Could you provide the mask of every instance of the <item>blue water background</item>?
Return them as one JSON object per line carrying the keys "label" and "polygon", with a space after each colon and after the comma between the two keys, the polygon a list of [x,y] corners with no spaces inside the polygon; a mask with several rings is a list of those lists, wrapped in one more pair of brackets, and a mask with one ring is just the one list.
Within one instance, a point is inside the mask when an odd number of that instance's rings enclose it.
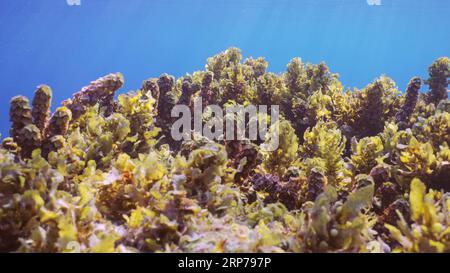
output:
{"label": "blue water background", "polygon": [[412,75],[426,77],[429,64],[439,56],[450,56],[450,0],[381,0],[381,5],[368,5],[367,0],[121,0],[81,0],[81,6],[69,6],[66,0],[0,0],[0,131],[4,137],[8,135],[9,121],[8,114],[10,97],[19,94],[31,97],[37,85],[44,83],[50,85],[54,92],[53,109],[73,93],[96,78],[111,72],[123,72],[127,83],[121,92],[138,89],[144,79],[167,72],[178,77],[188,72],[203,69],[207,58],[231,46],[241,47],[244,57],[263,56],[270,62],[269,71],[282,73],[290,59],[299,55],[303,61],[317,63],[323,60],[328,64],[332,71],[340,73],[342,81],[346,87],[363,87],[381,74],[385,74],[393,78],[403,91]]}

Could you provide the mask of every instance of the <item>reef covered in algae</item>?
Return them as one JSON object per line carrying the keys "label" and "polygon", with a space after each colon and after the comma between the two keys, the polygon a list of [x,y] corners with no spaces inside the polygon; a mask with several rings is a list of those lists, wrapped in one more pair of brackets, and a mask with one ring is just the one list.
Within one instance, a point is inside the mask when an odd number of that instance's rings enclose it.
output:
{"label": "reef covered in algae", "polygon": [[[430,64],[428,79],[412,78],[405,92],[400,92],[392,79],[382,76],[362,89],[344,90],[337,74],[331,72],[325,64],[304,64],[298,57],[289,62],[286,72],[279,74],[267,72],[268,64],[264,58],[242,60],[240,49],[231,48],[207,60],[206,69],[177,79],[167,74],[145,80],[140,90],[115,96],[125,81],[120,73],[108,75],[88,84],[51,114],[52,89],[45,85],[39,86],[32,102],[24,96],[13,97],[10,108],[11,136],[4,139],[0,149],[0,252],[304,252],[450,252],[450,103],[448,96],[450,61],[446,56]],[[264,151],[262,141],[213,141],[196,134],[191,141],[174,141],[170,135],[172,107],[177,104],[192,106],[194,98],[201,98],[203,106],[231,104],[279,105],[282,118],[279,122],[280,145],[275,152]]]}

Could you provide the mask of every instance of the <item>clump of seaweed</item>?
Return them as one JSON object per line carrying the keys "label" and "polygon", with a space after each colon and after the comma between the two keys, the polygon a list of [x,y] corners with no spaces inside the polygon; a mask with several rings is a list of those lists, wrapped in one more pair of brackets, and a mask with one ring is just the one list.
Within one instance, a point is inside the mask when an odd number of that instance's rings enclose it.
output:
{"label": "clump of seaweed", "polygon": [[264,161],[263,166],[268,172],[275,173],[281,176],[294,162],[297,158],[298,146],[298,138],[295,134],[295,132],[288,120],[282,120],[271,126],[265,145],[272,145],[272,139],[277,135],[279,139],[278,147],[275,151],[266,153]]}
{"label": "clump of seaweed", "polygon": [[425,185],[418,179],[414,179],[411,184],[411,190],[409,200],[411,211],[410,217],[412,222],[411,224],[407,223],[409,219],[405,219],[406,216],[397,211],[400,219],[395,226],[386,223],[386,227],[390,232],[392,237],[397,243],[393,250],[396,252],[437,252],[442,253],[450,251],[449,221],[450,199],[449,194],[444,194],[430,190],[427,194]]}
{"label": "clump of seaweed", "polygon": [[[205,70],[177,78],[167,74],[145,80],[139,90],[114,97],[125,81],[120,73],[107,75],[91,83],[51,114],[52,90],[46,85],[38,86],[31,107],[28,98],[19,95],[11,100],[10,112],[11,130],[0,146],[0,252],[246,252],[449,252],[450,168],[450,104],[448,97],[449,62],[447,57],[439,58],[429,68],[429,79],[411,78],[405,93],[400,92],[392,79],[383,75],[363,89],[344,90],[337,74],[331,72],[325,63],[305,65],[298,57],[290,60],[285,73],[277,74],[268,72],[268,62],[262,57],[243,59],[240,49],[232,48],[208,59]],[[172,107],[181,103],[192,109],[195,99],[201,99],[203,107],[214,105],[279,105],[281,118],[272,124],[266,136],[253,140],[210,139],[193,131],[191,140],[175,141],[171,138]],[[247,129],[256,118],[241,120]],[[422,82],[430,87],[426,94],[420,92]],[[270,115],[255,117],[270,122]],[[204,115],[204,122],[212,118]]]}
{"label": "clump of seaweed", "polygon": [[50,117],[50,110],[52,99],[52,91],[50,87],[46,85],[40,85],[36,91],[35,94],[32,105],[33,105],[32,114],[34,123],[43,133]]}
{"label": "clump of seaweed", "polygon": [[47,127],[46,128],[45,137],[50,138],[59,135],[65,136],[68,132],[70,123],[72,119],[72,113],[68,108],[64,106],[57,109],[50,119]]}
{"label": "clump of seaweed", "polygon": [[113,100],[115,92],[122,87],[124,83],[124,79],[122,73],[118,73],[114,74],[110,74],[94,81],[89,85],[83,88],[78,92],[73,95],[73,98],[68,100],[63,103],[72,113],[73,119],[76,120],[86,111],[88,107],[96,105],[98,103],[107,108],[106,112],[114,111],[110,108],[114,106]]}
{"label": "clump of seaweed", "polygon": [[[10,134],[14,140],[19,141],[20,136],[22,129],[28,125],[32,124],[32,116],[31,109],[28,98],[21,96],[16,96],[11,100],[10,113],[10,120],[12,124],[11,127]],[[22,142],[18,145],[23,144]]]}
{"label": "clump of seaweed", "polygon": [[402,123],[409,122],[409,120],[416,106],[421,85],[421,80],[419,77],[415,77],[410,80],[406,92],[405,101],[400,111],[397,113],[396,118],[396,122],[398,123]]}
{"label": "clump of seaweed", "polygon": [[429,74],[429,79],[425,83],[429,85],[430,89],[429,93],[427,94],[428,102],[432,103],[436,105],[442,100],[448,99],[448,87],[450,75],[450,59],[447,57],[442,57],[433,62],[430,66],[428,70]]}

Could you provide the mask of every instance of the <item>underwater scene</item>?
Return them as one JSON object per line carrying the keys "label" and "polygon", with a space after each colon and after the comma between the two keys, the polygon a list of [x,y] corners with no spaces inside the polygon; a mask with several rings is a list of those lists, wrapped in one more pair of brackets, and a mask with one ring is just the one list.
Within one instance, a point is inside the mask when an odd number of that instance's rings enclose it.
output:
{"label": "underwater scene", "polygon": [[146,1],[142,0],[17,0],[1,2],[0,19],[0,112],[0,252],[41,253],[423,253],[450,253],[450,101],[448,96],[450,79],[450,1],[388,0],[277,0],[191,0]]}

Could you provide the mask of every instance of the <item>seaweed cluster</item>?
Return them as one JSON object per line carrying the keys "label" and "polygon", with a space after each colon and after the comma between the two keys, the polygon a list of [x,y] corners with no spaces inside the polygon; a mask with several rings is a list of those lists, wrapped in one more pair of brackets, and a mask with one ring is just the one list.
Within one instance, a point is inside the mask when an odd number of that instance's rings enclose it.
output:
{"label": "seaweed cluster", "polygon": [[[177,79],[167,74],[144,81],[142,89],[115,96],[125,81],[120,72],[102,77],[76,93],[51,115],[52,90],[46,85],[39,86],[31,105],[28,98],[21,96],[12,98],[10,112],[11,128],[10,137],[4,139],[0,149],[0,252],[383,252],[450,252],[450,103],[448,96],[450,61],[444,56],[430,65],[428,79],[412,78],[405,92],[400,92],[392,79],[382,76],[362,89],[344,90],[337,74],[331,72],[325,63],[305,65],[298,57],[292,60],[283,74],[267,73],[268,63],[262,58],[242,60],[240,49],[231,48],[207,60],[206,69]],[[195,98],[201,98],[203,106],[214,104],[221,106],[232,104],[280,105],[279,148],[272,153],[262,148],[275,132],[271,126],[266,140],[213,141],[195,133],[190,141],[174,141],[169,134],[173,119],[169,113],[175,104],[191,106]],[[430,87],[421,93],[422,83]]]}

